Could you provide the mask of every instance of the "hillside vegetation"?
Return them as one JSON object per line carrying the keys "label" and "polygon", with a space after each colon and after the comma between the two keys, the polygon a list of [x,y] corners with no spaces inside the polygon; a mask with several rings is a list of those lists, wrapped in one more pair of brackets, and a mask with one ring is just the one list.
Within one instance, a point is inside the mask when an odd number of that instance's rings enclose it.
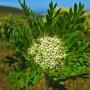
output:
{"label": "hillside vegetation", "polygon": [[23,11],[21,9],[13,7],[5,6],[0,6],[0,15],[13,14],[23,14]]}

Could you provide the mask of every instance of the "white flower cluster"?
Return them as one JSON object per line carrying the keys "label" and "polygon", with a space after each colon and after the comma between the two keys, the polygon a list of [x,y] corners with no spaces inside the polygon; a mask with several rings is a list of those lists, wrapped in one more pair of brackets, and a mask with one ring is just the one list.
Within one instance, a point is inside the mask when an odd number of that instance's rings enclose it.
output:
{"label": "white flower cluster", "polygon": [[62,62],[62,58],[63,60],[66,56],[66,54],[63,45],[62,47],[62,43],[61,40],[56,37],[51,38],[53,37],[44,37],[37,40],[40,42],[36,43],[32,43],[34,44],[31,46],[32,47],[28,49],[28,54],[33,55],[34,55],[34,59],[35,63],[39,64],[43,69],[52,69],[58,67],[58,65],[62,65],[63,63]]}

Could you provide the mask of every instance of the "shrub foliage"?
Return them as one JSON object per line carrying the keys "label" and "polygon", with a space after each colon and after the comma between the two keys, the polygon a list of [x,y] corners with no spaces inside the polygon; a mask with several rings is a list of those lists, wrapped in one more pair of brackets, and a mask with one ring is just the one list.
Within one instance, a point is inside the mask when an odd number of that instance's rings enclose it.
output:
{"label": "shrub foliage", "polygon": [[[69,9],[69,10],[67,13],[66,11],[62,13],[61,11],[62,9],[61,8],[57,9],[57,4],[53,4],[52,0],[51,3],[50,1],[48,12],[47,10],[45,21],[43,21],[43,18],[38,17],[26,4],[25,0],[19,0],[19,2],[26,16],[27,21],[28,25],[28,28],[27,28],[22,24],[14,25],[16,24],[12,22],[12,18],[10,21],[6,21],[0,25],[3,29],[3,32],[1,29],[0,34],[1,39],[5,40],[9,49],[10,47],[13,51],[13,57],[6,57],[5,61],[11,69],[11,71],[9,74],[8,78],[12,87],[15,88],[24,89],[28,87],[28,86],[32,86],[36,84],[40,79],[43,74],[44,73],[47,77],[49,79],[53,81],[57,81],[59,82],[63,79],[67,79],[71,77],[75,77],[76,76],[81,75],[87,72],[89,68],[90,52],[90,42],[83,36],[85,29],[84,23],[86,19],[86,18],[84,14],[84,9],[83,11],[84,5],[80,3],[78,4],[80,5],[74,4],[74,7]],[[61,41],[65,50],[66,56],[63,60],[62,58],[63,65],[59,68],[61,69],[51,69],[43,70],[42,67],[34,62],[34,55],[28,55],[28,48],[32,48],[33,46],[33,42],[35,42],[39,43],[38,40],[39,39],[43,38],[44,37],[51,37],[51,38],[55,37],[60,38]]]}

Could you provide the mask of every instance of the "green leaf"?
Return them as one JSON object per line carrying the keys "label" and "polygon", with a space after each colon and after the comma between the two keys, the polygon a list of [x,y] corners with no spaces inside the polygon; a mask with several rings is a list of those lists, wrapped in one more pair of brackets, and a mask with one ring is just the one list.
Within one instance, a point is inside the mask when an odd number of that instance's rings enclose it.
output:
{"label": "green leaf", "polygon": [[18,80],[18,84],[20,88],[24,88],[25,86],[25,81],[23,79],[19,79],[21,80]]}
{"label": "green leaf", "polygon": [[74,5],[74,15],[76,16],[78,9],[76,2]]}

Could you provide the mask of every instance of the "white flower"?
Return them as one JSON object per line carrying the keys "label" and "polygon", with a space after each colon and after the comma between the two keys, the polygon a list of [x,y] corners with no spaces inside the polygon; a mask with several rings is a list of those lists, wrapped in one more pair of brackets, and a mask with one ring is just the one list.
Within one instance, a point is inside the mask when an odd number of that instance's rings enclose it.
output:
{"label": "white flower", "polygon": [[34,62],[38,64],[44,69],[50,69],[55,68],[63,64],[63,61],[62,61],[66,56],[66,54],[64,48],[60,39],[56,37],[45,37],[38,39],[39,43],[34,42],[32,46],[30,46],[32,47],[28,49],[28,54],[30,55],[34,55]]}

